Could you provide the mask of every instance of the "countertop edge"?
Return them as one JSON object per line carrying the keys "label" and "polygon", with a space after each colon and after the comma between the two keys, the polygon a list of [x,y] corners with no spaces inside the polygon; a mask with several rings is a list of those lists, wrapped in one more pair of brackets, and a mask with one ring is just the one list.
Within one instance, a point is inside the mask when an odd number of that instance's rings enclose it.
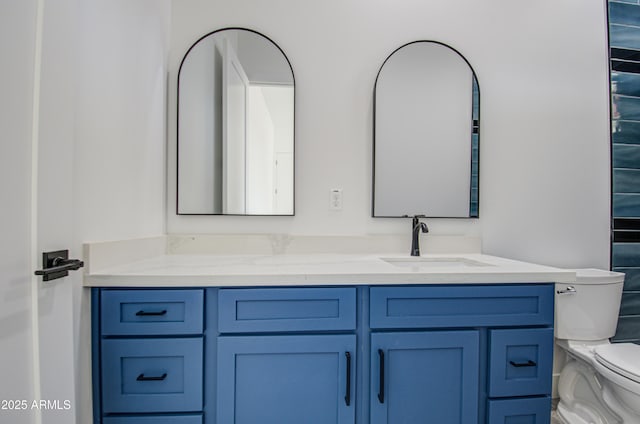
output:
{"label": "countertop edge", "polygon": [[316,275],[308,274],[286,275],[196,275],[185,276],[151,275],[85,275],[84,287],[120,288],[147,287],[254,287],[281,286],[295,286],[396,285],[427,285],[450,284],[468,285],[481,284],[524,284],[547,283],[568,283],[575,282],[575,272],[562,272],[545,272],[529,273],[507,272],[499,274],[468,274],[464,275],[447,273],[439,274],[382,274],[378,273],[364,274],[332,274]]}

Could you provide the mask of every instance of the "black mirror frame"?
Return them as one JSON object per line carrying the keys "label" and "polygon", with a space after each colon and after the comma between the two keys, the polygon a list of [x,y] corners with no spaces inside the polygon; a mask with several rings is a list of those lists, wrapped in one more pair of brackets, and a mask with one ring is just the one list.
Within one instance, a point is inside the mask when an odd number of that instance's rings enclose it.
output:
{"label": "black mirror frame", "polygon": [[[191,45],[184,55],[180,63],[177,76],[176,96],[176,184],[175,203],[176,201],[175,211],[176,215],[185,216],[254,216],[259,217],[282,216],[295,216],[296,170],[296,144],[295,129],[296,125],[295,110],[296,99],[295,80],[295,75],[290,60],[280,46],[269,37],[255,30],[242,27],[227,27],[212,31],[202,36]],[[293,200],[293,206],[292,213],[284,215],[276,214],[247,214],[183,213],[179,212],[179,148],[180,142],[179,138],[180,120],[180,110],[179,106],[180,92],[180,81],[183,64],[193,48],[206,38],[217,33],[229,30],[240,30],[253,33],[264,38],[270,42],[281,52],[287,63],[291,71],[291,75],[293,82],[294,91],[293,108]]]}
{"label": "black mirror frame", "polygon": [[[473,76],[473,87],[477,92],[477,96],[473,92],[472,97],[472,138],[471,142],[473,143],[473,136],[477,134],[477,161],[474,168],[473,153],[473,146],[472,144],[470,163],[471,163],[470,204],[470,213],[468,217],[424,216],[429,218],[468,219],[475,218],[479,218],[480,176],[480,106],[481,102],[480,87],[476,72],[468,60],[456,49],[445,43],[433,40],[416,40],[402,45],[389,54],[380,67],[376,76],[373,92],[373,138],[372,161],[372,183],[371,218],[405,218],[409,217],[408,215],[396,216],[383,216],[375,215],[375,175],[376,113],[376,93],[378,80],[381,72],[388,60],[398,51],[407,46],[418,43],[434,43],[448,48],[461,57],[469,67]],[[473,195],[474,188],[473,183],[474,170],[477,176],[476,195],[476,207],[475,214],[472,213]]]}

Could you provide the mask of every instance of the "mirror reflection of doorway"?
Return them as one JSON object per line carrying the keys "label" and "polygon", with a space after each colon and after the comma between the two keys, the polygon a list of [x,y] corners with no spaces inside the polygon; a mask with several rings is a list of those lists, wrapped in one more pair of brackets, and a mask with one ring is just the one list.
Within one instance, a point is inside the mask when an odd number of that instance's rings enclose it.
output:
{"label": "mirror reflection of doorway", "polygon": [[230,29],[212,33],[198,41],[185,56],[179,76],[178,151],[178,214],[278,215],[294,215],[294,82],[290,65],[279,48],[267,38],[250,30]]}

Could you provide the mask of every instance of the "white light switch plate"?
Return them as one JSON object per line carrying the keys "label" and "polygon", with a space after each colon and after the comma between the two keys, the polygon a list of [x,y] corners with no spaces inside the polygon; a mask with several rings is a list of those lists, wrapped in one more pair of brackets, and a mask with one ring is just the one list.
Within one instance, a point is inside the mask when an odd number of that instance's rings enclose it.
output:
{"label": "white light switch plate", "polygon": [[340,188],[335,188],[330,190],[330,204],[329,209],[332,210],[342,210],[343,200],[343,190]]}

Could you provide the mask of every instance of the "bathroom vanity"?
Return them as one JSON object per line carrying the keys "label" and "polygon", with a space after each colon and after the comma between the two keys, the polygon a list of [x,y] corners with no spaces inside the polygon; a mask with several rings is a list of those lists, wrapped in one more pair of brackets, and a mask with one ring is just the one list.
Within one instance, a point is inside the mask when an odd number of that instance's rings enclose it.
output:
{"label": "bathroom vanity", "polygon": [[435,255],[417,258],[356,255],[211,255],[167,255],[87,274],[85,284],[92,287],[93,308],[94,422],[112,424],[164,423],[196,424],[237,423],[436,423],[486,424],[521,422],[540,424],[549,422],[551,403],[554,282],[573,281],[575,273],[483,255]]}

